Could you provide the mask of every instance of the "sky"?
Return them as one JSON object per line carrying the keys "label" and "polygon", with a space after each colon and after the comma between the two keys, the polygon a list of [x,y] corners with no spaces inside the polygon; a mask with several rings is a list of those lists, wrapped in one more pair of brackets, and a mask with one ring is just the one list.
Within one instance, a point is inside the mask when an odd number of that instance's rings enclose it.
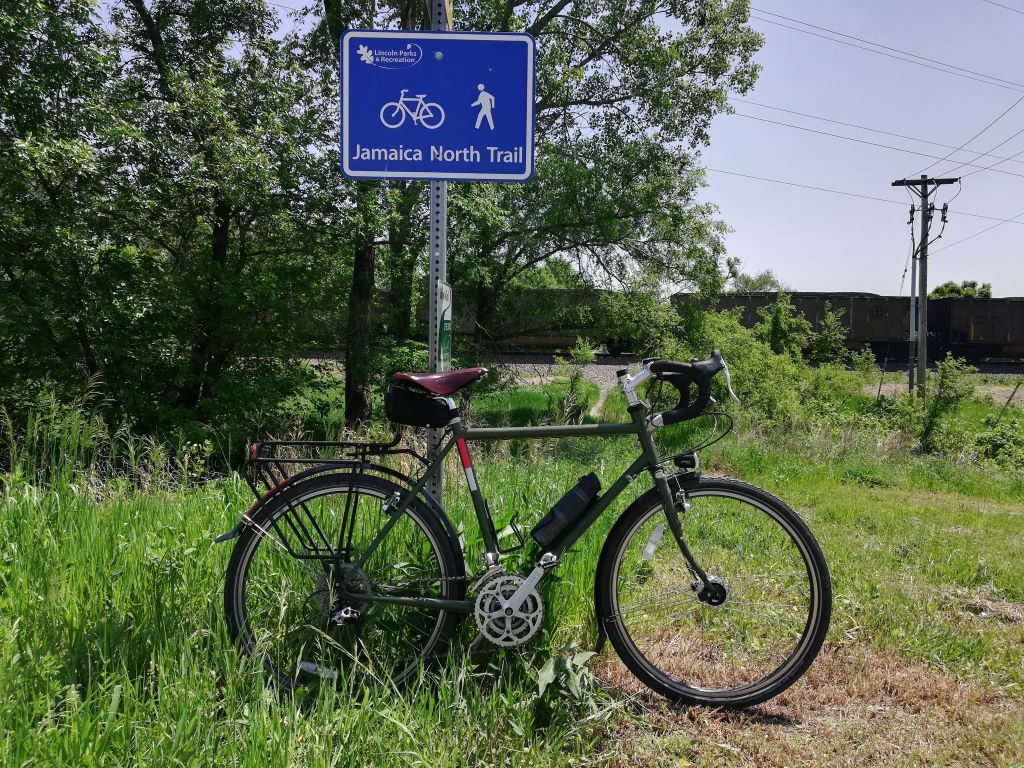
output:
{"label": "sky", "polygon": [[[755,88],[741,99],[943,144],[947,147],[851,128],[735,101],[736,112],[944,158],[1024,96],[1024,59],[1020,58],[1024,29],[1024,0],[997,0],[1020,13],[980,0],[860,0],[853,2],[798,0],[753,0],[753,15],[793,27],[801,26],[777,14],[1022,85],[1005,88],[898,61],[754,19],[751,23],[766,39],[757,59],[763,68]],[[863,291],[898,296],[909,249],[909,197],[905,189],[890,186],[894,179],[918,176],[934,159],[902,151],[861,144],[734,115],[721,115],[713,122],[710,146],[701,153],[709,184],[700,197],[719,206],[721,218],[733,229],[726,239],[729,256],[741,259],[743,272],[756,273],[769,268],[795,291]],[[930,287],[949,280],[991,282],[994,296],[1024,296],[1024,153],[1015,161],[965,177],[942,238],[932,243],[927,267]],[[955,170],[961,160],[987,166],[1024,150],[1024,131],[984,158],[964,150],[926,171],[933,176],[962,176],[977,169],[969,166]],[[1024,100],[967,146],[984,153],[1024,128]],[[902,206],[728,175],[717,171],[728,171],[903,202]],[[997,222],[957,212],[1007,219],[1020,214],[1020,223],[1006,223],[954,246]],[[958,192],[955,184],[940,188],[935,199],[939,206]],[[933,237],[941,226],[937,214],[932,222]],[[901,294],[909,292],[909,270]]]}

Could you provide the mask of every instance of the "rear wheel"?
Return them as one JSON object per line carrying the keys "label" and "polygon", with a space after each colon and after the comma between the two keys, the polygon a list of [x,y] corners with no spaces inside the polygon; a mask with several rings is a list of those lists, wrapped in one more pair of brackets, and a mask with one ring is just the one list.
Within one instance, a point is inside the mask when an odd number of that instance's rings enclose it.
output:
{"label": "rear wheel", "polygon": [[325,474],[300,483],[263,505],[240,535],[228,566],[225,587],[225,609],[231,637],[245,654],[259,655],[274,678],[286,687],[313,680],[336,682],[356,676],[401,684],[413,677],[423,663],[442,653],[459,617],[448,611],[403,605],[364,602],[353,596],[361,593],[463,599],[465,590],[463,561],[438,515],[417,499],[406,509],[362,565],[359,561],[393,515],[388,511],[405,489],[382,478],[358,474]]}
{"label": "rear wheel", "polygon": [[639,498],[619,519],[609,535],[601,555],[596,584],[597,612],[617,653],[629,670],[650,688],[677,702],[739,708],[767,700],[791,686],[813,662],[827,634],[832,602],[830,577],[820,547],[802,520],[783,501],[753,486],[730,479],[704,478],[686,489],[689,510],[678,512],[684,537],[698,564],[713,580],[707,588],[692,574],[668,526],[660,496],[655,490]]}

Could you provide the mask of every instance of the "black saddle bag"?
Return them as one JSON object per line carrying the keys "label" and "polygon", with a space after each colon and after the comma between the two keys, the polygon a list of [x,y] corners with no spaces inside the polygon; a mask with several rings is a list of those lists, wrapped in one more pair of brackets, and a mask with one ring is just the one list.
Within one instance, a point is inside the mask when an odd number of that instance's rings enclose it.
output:
{"label": "black saddle bag", "polygon": [[388,419],[397,424],[422,427],[444,427],[457,415],[457,411],[451,411],[445,399],[392,384],[388,387],[385,397],[385,411]]}

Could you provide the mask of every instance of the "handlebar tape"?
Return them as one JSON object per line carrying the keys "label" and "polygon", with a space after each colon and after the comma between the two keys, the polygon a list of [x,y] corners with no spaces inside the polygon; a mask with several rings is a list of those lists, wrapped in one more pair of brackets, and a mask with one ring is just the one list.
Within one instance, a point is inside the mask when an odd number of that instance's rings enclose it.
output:
{"label": "handlebar tape", "polygon": [[[677,390],[680,396],[679,402],[675,407],[660,414],[662,425],[666,426],[697,417],[704,411],[711,399],[711,381],[715,375],[725,367],[721,354],[718,350],[714,350],[709,360],[689,363],[666,361],[656,361],[650,364],[650,369],[658,378],[668,382]],[[696,384],[698,391],[696,399],[690,403],[690,384]]]}

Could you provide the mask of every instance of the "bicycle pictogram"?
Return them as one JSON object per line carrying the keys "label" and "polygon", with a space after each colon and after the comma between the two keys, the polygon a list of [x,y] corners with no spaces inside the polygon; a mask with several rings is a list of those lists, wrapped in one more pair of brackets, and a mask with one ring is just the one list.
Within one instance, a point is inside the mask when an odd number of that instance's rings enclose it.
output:
{"label": "bicycle pictogram", "polygon": [[380,121],[387,128],[395,129],[403,125],[407,116],[416,124],[428,129],[436,129],[443,124],[445,117],[444,109],[435,102],[426,102],[426,94],[417,94],[413,97],[407,96],[408,89],[402,89],[399,98],[395,101],[386,103],[380,110]]}

